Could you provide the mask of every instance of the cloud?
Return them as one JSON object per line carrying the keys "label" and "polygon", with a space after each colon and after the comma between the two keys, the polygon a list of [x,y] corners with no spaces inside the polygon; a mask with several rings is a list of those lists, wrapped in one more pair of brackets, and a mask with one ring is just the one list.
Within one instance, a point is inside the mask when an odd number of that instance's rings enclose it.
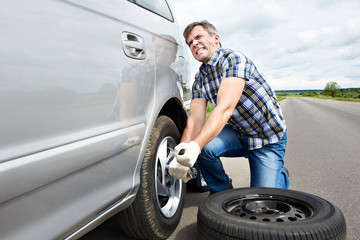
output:
{"label": "cloud", "polygon": [[344,60],[353,60],[360,59],[360,47],[358,44],[356,48],[353,46],[347,46],[339,49],[336,54],[337,56],[338,57]]}
{"label": "cloud", "polygon": [[358,42],[360,38],[360,19],[352,19],[346,22],[345,26],[333,26],[327,27],[317,30],[311,30],[298,33],[299,44],[306,48],[316,47],[317,46],[327,47],[346,46]]}
{"label": "cloud", "polygon": [[[360,18],[358,12],[360,12],[360,1],[356,0],[255,0],[251,1],[241,0],[225,0],[221,1],[211,0],[169,0],[182,28],[194,21],[207,19],[217,27],[224,47],[240,51],[247,55],[268,78],[274,84],[274,88],[289,89],[293,88],[298,89],[323,89],[327,81],[334,81],[343,87],[360,87],[360,67]],[[196,73],[199,64],[193,62],[191,72]]]}

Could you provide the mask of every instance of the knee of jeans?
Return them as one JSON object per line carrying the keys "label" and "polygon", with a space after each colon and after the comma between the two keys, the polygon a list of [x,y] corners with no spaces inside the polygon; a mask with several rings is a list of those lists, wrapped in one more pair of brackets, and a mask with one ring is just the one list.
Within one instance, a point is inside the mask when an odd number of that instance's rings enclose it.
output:
{"label": "knee of jeans", "polygon": [[199,156],[198,155],[198,160],[199,164],[205,164],[210,162],[214,159],[213,155],[211,151],[207,151],[204,149],[202,149],[202,150]]}
{"label": "knee of jeans", "polygon": [[215,149],[212,146],[212,144],[207,144],[202,150],[200,154],[201,157],[208,158],[214,158],[216,154],[215,154],[213,150]]}
{"label": "knee of jeans", "polygon": [[218,153],[222,152],[225,148],[224,142],[223,142],[221,138],[220,138],[217,137],[212,140],[206,145],[205,146],[202,150],[203,153],[209,156],[213,156],[211,157],[217,156]]}
{"label": "knee of jeans", "polygon": [[218,159],[216,155],[216,154],[211,147],[207,146],[205,146],[202,150],[197,160],[197,161],[201,167],[205,167],[206,168],[213,165],[213,164],[217,163]]}

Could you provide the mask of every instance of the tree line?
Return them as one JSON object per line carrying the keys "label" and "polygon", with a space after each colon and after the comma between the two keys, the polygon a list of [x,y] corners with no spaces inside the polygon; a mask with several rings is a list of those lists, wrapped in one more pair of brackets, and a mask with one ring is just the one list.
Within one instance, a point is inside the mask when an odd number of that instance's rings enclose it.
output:
{"label": "tree line", "polygon": [[341,88],[339,84],[335,82],[328,82],[323,90],[279,90],[275,91],[278,96],[297,95],[301,96],[316,97],[322,97],[322,96],[326,97],[335,98],[356,99],[360,99],[360,88]]}

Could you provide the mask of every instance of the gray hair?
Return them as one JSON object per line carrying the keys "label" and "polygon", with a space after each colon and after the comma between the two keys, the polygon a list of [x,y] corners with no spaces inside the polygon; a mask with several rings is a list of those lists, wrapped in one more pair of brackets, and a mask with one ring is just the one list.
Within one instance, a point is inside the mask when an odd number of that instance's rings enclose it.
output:
{"label": "gray hair", "polygon": [[[213,25],[206,20],[204,20],[200,22],[194,22],[188,25],[185,29],[183,33],[183,35],[185,39],[186,44],[188,44],[187,41],[187,39],[191,31],[197,26],[202,26],[210,35],[211,36],[218,34],[218,33],[214,25]],[[221,47],[221,42],[220,45]]]}

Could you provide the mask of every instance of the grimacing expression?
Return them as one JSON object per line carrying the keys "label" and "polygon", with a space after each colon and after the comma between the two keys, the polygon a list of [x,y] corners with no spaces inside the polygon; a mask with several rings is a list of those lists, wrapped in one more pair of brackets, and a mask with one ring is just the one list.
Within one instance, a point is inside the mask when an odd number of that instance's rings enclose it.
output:
{"label": "grimacing expression", "polygon": [[211,36],[201,25],[194,27],[190,33],[187,39],[187,43],[195,59],[203,63],[208,63],[208,62],[211,58],[215,52],[220,46],[220,38],[218,34]]}

